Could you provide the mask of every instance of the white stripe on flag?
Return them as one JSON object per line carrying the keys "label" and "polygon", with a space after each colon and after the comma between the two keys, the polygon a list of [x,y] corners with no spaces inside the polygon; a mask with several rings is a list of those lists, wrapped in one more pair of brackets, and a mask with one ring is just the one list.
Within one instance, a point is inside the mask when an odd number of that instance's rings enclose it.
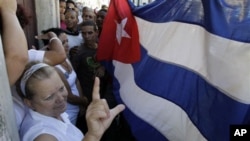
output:
{"label": "white stripe on flag", "polygon": [[119,90],[121,98],[126,105],[134,114],[148,123],[158,130],[164,136],[171,141],[204,141],[206,140],[199,131],[193,124],[190,120],[186,113],[177,105],[167,100],[148,93],[137,86],[134,80],[134,75],[132,66],[128,64],[124,64],[116,61],[112,61],[115,66],[115,71],[114,73],[120,84],[120,90]]}
{"label": "white stripe on flag", "polygon": [[177,22],[157,23],[152,23],[136,17],[136,20],[139,28],[140,42],[146,49],[149,55],[159,60],[179,65],[198,73],[212,85],[216,87],[229,96],[238,101],[248,104],[250,104],[250,44],[234,41],[211,34],[199,26],[195,25]]}

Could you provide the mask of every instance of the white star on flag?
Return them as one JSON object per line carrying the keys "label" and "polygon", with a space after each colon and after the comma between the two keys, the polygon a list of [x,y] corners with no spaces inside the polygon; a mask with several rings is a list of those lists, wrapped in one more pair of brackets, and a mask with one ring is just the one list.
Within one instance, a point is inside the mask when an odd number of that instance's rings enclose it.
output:
{"label": "white star on flag", "polygon": [[127,22],[127,18],[125,18],[121,21],[120,25],[116,20],[117,27],[116,32],[116,37],[119,44],[120,45],[122,37],[129,38],[131,38],[128,34],[124,29],[125,26]]}

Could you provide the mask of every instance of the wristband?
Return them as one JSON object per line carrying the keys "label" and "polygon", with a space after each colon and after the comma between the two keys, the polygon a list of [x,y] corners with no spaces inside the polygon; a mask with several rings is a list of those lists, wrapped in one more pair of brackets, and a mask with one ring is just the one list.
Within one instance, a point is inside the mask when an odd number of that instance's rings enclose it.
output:
{"label": "wristband", "polygon": [[57,40],[61,42],[61,40],[57,37],[52,37],[49,41],[50,44],[53,40]]}

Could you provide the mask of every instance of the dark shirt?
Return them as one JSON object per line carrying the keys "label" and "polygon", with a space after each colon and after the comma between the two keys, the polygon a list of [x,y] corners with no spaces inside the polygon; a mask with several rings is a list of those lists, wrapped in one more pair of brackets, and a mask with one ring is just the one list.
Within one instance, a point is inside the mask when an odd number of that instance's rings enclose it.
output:
{"label": "dark shirt", "polygon": [[72,63],[75,65],[75,69],[77,76],[82,88],[83,92],[83,94],[87,96],[88,100],[92,100],[92,92],[95,76],[96,69],[101,66],[101,64],[95,60],[95,57],[97,49],[93,49],[86,47],[83,43],[81,47],[79,50],[79,51],[74,60],[76,62]]}

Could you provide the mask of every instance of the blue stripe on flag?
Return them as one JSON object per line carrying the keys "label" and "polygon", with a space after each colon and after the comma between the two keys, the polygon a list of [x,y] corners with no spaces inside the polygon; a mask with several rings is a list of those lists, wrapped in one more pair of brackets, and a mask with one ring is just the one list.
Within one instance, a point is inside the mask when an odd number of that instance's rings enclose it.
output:
{"label": "blue stripe on flag", "polygon": [[[166,99],[175,103],[188,113],[188,115],[191,120],[208,140],[218,141],[225,140],[229,140],[229,125],[234,124],[245,124],[249,123],[250,117],[249,105],[240,103],[228,97],[209,84],[198,75],[190,71],[174,65],[161,62],[150,57],[146,54],[147,52],[143,49],[142,55],[144,59],[139,63],[134,64],[135,80],[138,86],[142,89],[152,94]],[[131,125],[134,134],[139,141],[154,140],[156,139],[160,141],[167,140],[155,129],[147,123],[142,120],[135,115],[128,108],[124,114]],[[116,80],[115,90],[115,94],[121,103],[119,90],[120,86]],[[155,74],[153,75],[147,75],[149,74]],[[151,102],[146,104],[152,104]]]}
{"label": "blue stripe on flag", "polygon": [[[187,140],[193,141],[197,139],[205,140],[220,141],[229,140],[229,126],[232,124],[250,124],[250,117],[249,104],[245,104],[235,98],[227,95],[234,90],[225,93],[222,89],[192,68],[184,65],[169,61],[166,59],[157,58],[151,54],[147,47],[142,46],[141,49],[142,54],[141,61],[132,65],[133,77],[126,70],[126,66],[121,66],[115,62],[113,67],[106,67],[113,70],[110,72],[115,73],[116,69],[121,69],[115,74],[114,89],[114,93],[119,102],[127,104],[127,108],[124,113],[131,126],[132,130],[138,141],[161,141],[187,138]],[[157,0],[151,4],[141,7],[134,7],[131,5],[134,16],[153,23],[161,23],[174,21],[181,23],[195,24],[212,34],[218,36],[228,39],[250,43],[250,15],[249,11],[250,3],[247,1],[232,1],[229,3],[223,0],[195,0],[191,1],[183,0]],[[161,109],[161,103],[155,103],[155,101],[163,101],[163,100],[177,107],[177,112],[168,109],[161,114],[167,113],[166,117],[171,116],[172,112],[177,115],[181,115],[179,123],[177,122],[178,129],[183,126],[183,131],[175,131],[170,123],[165,122],[161,123],[157,120],[160,115],[154,115],[155,107]],[[245,57],[243,61],[247,60],[249,49],[243,45],[228,41],[222,41],[222,46],[221,50],[224,50],[223,46],[230,42],[230,47],[224,49],[235,49],[234,46],[242,50],[242,56],[239,60]],[[151,95],[158,100],[151,101],[145,97],[141,97],[142,103],[133,101],[133,94],[128,100],[123,94],[130,94],[130,92],[135,94],[140,93],[146,93]],[[207,51],[205,55],[214,55],[212,51],[217,51],[212,44],[205,41],[201,43],[208,43],[208,45],[200,50]],[[136,86],[127,87],[131,83],[121,79],[121,76],[134,79]],[[218,56],[209,56],[207,67],[211,69],[211,57],[215,63]],[[225,66],[230,65],[231,66],[238,64],[221,59],[221,63]],[[144,109],[139,108],[150,105],[153,107],[148,107],[146,115],[137,112]],[[209,77],[213,78],[215,75],[208,71]],[[189,36],[185,31],[182,31],[184,35]],[[158,39],[155,35],[151,40]],[[178,133],[184,133],[179,135],[183,137],[178,137]],[[244,79],[249,83],[249,78]],[[155,121],[150,119],[155,116]],[[169,118],[170,122],[175,119]],[[191,135],[197,136],[192,139]],[[240,69],[241,66],[234,66]],[[218,66],[218,73],[221,69]],[[149,47],[154,49],[154,45]],[[250,74],[246,73],[246,78]],[[229,50],[225,53],[231,53]],[[249,66],[249,63],[244,64]],[[178,41],[182,41],[180,38]],[[198,54],[192,54],[195,56]],[[166,135],[164,131],[167,131]]]}
{"label": "blue stripe on flag", "polygon": [[245,42],[250,42],[250,33],[249,35],[250,29],[250,1],[245,0],[243,1],[231,0],[233,1],[217,0],[194,0],[190,1],[186,0],[157,0],[152,3],[142,7],[134,7],[132,3],[130,3],[132,10],[134,15],[143,19],[151,22],[160,23],[172,21],[177,21],[199,25],[203,27],[211,33],[230,39]]}
{"label": "blue stripe on flag", "polygon": [[134,65],[135,77],[138,86],[148,92],[173,102],[180,106],[183,110],[187,112],[192,121],[199,129],[208,140],[219,141],[225,140],[229,140],[229,136],[228,127],[231,124],[236,124],[249,123],[250,119],[249,112],[249,105],[240,103],[230,98],[221,92],[217,89],[213,87],[197,74],[191,71],[181,67],[174,65],[161,62],[152,58],[147,55],[145,50],[143,50],[143,56],[141,62]]}

